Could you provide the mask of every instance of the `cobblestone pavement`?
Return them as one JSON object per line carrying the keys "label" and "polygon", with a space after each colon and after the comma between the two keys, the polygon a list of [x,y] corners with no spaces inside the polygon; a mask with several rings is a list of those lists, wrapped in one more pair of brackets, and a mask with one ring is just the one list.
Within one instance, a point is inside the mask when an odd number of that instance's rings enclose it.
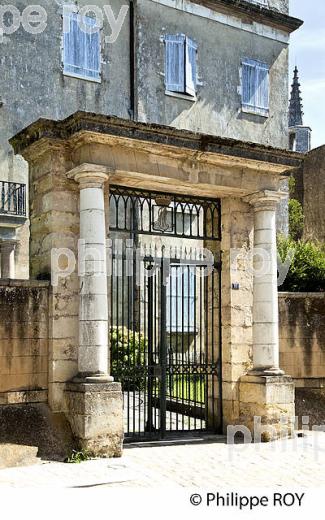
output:
{"label": "cobblestone pavement", "polygon": [[299,487],[325,487],[325,433],[309,433],[306,437],[266,444],[256,444],[227,446],[223,437],[213,442],[177,444],[126,447],[123,459],[88,461],[82,464],[42,463],[32,466],[0,470],[0,486],[21,487],[52,487],[69,488],[102,486],[119,487],[190,487],[215,489],[217,487],[272,487],[293,485]]}

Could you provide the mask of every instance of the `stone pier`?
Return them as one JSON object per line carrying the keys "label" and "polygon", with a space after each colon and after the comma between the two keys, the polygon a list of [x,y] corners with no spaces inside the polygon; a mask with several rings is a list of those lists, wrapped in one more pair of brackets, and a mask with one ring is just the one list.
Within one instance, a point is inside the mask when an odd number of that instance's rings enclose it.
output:
{"label": "stone pier", "polygon": [[108,310],[107,278],[105,209],[103,188],[109,177],[107,168],[84,164],[67,173],[68,177],[78,183],[80,191],[80,221],[79,266],[80,287],[79,296],[79,335],[78,358],[78,373],[67,386],[68,417],[74,434],[78,440],[81,448],[97,456],[120,456],[122,452],[123,431],[122,414],[122,399],[121,384],[113,382],[113,378],[109,375],[108,332],[109,315]]}
{"label": "stone pier", "polygon": [[254,216],[253,282],[253,368],[248,374],[241,378],[240,389],[240,418],[244,424],[248,425],[255,438],[260,436],[263,441],[293,434],[293,419],[295,414],[294,401],[294,385],[291,377],[285,376],[279,365],[279,326],[278,303],[277,274],[276,217],[277,204],[286,196],[280,192],[274,192],[266,190],[255,194],[246,199],[253,206]]}

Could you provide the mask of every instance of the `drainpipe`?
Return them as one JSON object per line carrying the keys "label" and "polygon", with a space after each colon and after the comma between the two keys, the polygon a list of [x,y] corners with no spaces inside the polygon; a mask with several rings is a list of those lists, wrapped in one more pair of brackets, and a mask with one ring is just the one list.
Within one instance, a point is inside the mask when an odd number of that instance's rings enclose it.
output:
{"label": "drainpipe", "polygon": [[129,8],[130,10],[129,18],[130,22],[130,28],[129,41],[130,47],[129,51],[130,59],[130,106],[129,111],[130,119],[137,120],[136,94],[136,62],[135,64],[136,56],[136,6],[137,0],[130,0]]}

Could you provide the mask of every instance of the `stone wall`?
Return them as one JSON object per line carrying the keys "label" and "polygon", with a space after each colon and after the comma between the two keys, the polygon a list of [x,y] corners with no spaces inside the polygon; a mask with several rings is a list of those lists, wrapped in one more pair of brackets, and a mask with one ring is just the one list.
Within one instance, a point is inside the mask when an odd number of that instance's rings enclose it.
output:
{"label": "stone wall", "polygon": [[[240,398],[239,393],[240,380],[252,367],[252,324],[253,286],[252,270],[247,270],[246,256],[252,247],[253,241],[253,213],[249,205],[236,198],[222,199],[222,241],[221,245],[222,253],[222,298],[221,302],[222,316],[222,377],[224,429],[230,424],[240,424],[239,419],[240,414],[239,403]],[[239,284],[239,290],[234,290],[231,284]],[[238,254],[238,260],[233,260]]]}
{"label": "stone wall", "polygon": [[48,326],[48,284],[44,282],[32,282],[0,281],[0,404],[9,404],[39,402],[47,402],[48,374],[48,337],[49,333]]}
{"label": "stone wall", "polygon": [[316,388],[325,382],[325,293],[280,293],[279,298],[280,326],[280,365],[283,370],[294,378],[297,387],[312,386]]}
{"label": "stone wall", "polygon": [[310,152],[306,156],[302,170],[298,171],[297,176],[297,183],[302,193],[302,200],[305,218],[304,233],[304,238],[316,240],[325,241],[325,219],[324,215],[325,205],[324,193],[325,189],[325,145]]}

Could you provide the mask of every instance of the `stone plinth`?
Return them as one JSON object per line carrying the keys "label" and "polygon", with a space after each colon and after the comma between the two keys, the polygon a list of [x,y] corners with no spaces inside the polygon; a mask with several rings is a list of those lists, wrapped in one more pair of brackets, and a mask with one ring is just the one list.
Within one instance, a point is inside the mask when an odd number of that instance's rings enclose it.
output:
{"label": "stone plinth", "polygon": [[123,403],[121,385],[118,383],[79,383],[71,382],[66,384],[67,412],[67,416],[71,426],[74,435],[81,449],[86,451],[93,456],[102,457],[120,457],[122,454],[123,432]]}
{"label": "stone plinth", "polygon": [[260,376],[246,375],[241,378],[239,391],[240,395],[240,415],[239,419],[240,423],[248,428],[253,436],[255,442],[267,442],[281,438],[290,437],[294,435],[295,402],[294,397],[294,385],[291,376]]}

